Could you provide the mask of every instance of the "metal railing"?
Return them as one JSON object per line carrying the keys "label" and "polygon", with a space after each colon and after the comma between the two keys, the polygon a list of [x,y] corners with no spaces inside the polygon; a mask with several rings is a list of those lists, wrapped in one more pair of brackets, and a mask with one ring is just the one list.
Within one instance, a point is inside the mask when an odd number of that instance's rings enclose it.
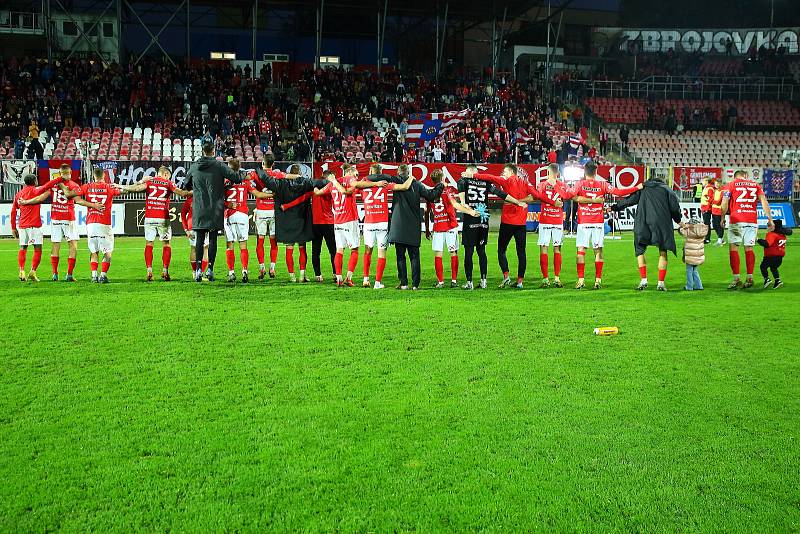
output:
{"label": "metal railing", "polygon": [[785,78],[773,79],[768,78],[746,79],[735,78],[731,81],[727,79],[708,79],[700,84],[689,80],[677,80],[670,77],[654,77],[643,81],[583,80],[578,80],[583,86],[583,94],[589,97],[607,97],[647,99],[651,97],[658,99],[694,99],[714,101],[733,100],[794,100],[795,91],[797,84]]}

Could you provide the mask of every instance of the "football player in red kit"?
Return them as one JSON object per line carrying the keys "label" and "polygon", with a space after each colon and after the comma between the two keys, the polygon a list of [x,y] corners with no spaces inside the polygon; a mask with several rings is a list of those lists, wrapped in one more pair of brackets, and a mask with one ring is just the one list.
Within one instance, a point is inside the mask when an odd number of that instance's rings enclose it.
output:
{"label": "football player in red kit", "polygon": [[[728,239],[730,250],[730,263],[733,279],[728,289],[749,288],[753,286],[753,274],[755,266],[755,254],[753,249],[756,242],[758,224],[757,205],[760,203],[767,218],[769,231],[775,229],[768,201],[760,185],[750,179],[745,171],[739,170],[734,173],[733,180],[723,187],[723,198],[721,208],[721,222],[725,225],[725,215],[729,213]],[[744,245],[745,253],[747,278],[743,285],[740,278],[740,259],[738,247]]]}
{"label": "football player in red kit", "polygon": [[605,180],[596,176],[597,166],[589,161],[584,168],[584,178],[577,183],[573,191],[574,201],[578,203],[578,224],[576,240],[577,252],[577,270],[578,280],[575,289],[583,289],[585,285],[584,278],[586,249],[591,247],[595,253],[595,278],[594,289],[600,289],[602,282],[604,231],[604,211],[605,195],[627,196],[642,188],[641,184],[631,188],[615,188]]}
{"label": "football player in red kit", "polygon": [[146,280],[150,283],[153,279],[153,248],[156,237],[162,241],[162,280],[170,281],[169,268],[171,257],[171,245],[172,231],[170,221],[170,198],[172,193],[184,198],[190,197],[193,192],[180,189],[170,180],[171,172],[169,168],[161,166],[156,177],[147,177],[135,184],[121,187],[124,192],[146,192],[144,222],[145,239],[146,243],[144,252],[146,271]]}
{"label": "football player in red kit", "polygon": [[[437,280],[436,288],[444,288],[443,250],[446,246],[450,255],[451,269],[451,288],[458,288],[457,280],[459,264],[459,247],[457,211],[464,213],[476,218],[480,216],[479,212],[460,203],[458,189],[450,185],[446,185],[439,200],[435,202],[427,202],[425,218],[426,230],[426,238],[430,239],[435,256],[435,269]],[[443,174],[441,170],[437,169],[431,172],[432,181],[435,185],[443,180]],[[431,233],[430,220],[433,219],[433,232]]]}

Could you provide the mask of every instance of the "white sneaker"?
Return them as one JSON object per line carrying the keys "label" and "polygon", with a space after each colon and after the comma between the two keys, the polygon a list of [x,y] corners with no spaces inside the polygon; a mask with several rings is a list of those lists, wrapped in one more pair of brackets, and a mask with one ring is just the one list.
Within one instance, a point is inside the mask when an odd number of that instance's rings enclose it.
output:
{"label": "white sneaker", "polygon": [[384,289],[385,286],[380,282],[376,281],[374,284],[374,288],[375,290]]}
{"label": "white sneaker", "polygon": [[487,287],[487,280],[485,279],[481,279],[480,282],[480,288],[482,289],[486,289]]}
{"label": "white sneaker", "polygon": [[467,290],[472,290],[474,289],[473,282],[469,281],[462,286],[462,289]]}

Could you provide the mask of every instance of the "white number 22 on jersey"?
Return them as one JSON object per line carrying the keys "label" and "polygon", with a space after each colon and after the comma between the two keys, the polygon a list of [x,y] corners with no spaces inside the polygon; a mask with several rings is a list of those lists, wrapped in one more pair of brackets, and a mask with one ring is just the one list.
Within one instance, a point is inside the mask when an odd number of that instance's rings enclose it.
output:
{"label": "white number 22 on jersey", "polygon": [[151,190],[148,196],[148,200],[166,200],[168,193],[168,188],[161,186],[151,186]]}

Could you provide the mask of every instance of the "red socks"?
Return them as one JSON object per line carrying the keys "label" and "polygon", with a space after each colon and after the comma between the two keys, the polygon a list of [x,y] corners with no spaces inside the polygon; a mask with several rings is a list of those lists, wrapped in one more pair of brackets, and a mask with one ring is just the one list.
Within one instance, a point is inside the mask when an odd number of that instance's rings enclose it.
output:
{"label": "red socks", "polygon": [[103,261],[101,264],[101,272],[103,273],[107,273],[110,267],[110,262]]}
{"label": "red socks", "polygon": [[153,244],[146,244],[144,251],[145,264],[148,269],[152,269],[153,257]]}
{"label": "red socks", "polygon": [[209,263],[207,260],[203,260],[202,262],[201,260],[201,268],[202,272],[205,272],[207,270]]}
{"label": "red socks", "polygon": [[738,250],[730,250],[729,256],[730,262],[731,271],[734,276],[739,276],[740,272],[740,258]]}
{"label": "red socks", "polygon": [[18,265],[20,270],[24,270],[25,268],[26,259],[27,251],[24,249],[20,249],[18,252]]}
{"label": "red socks", "polygon": [[240,250],[240,259],[242,267],[242,270],[246,271],[248,270],[249,258],[249,253],[248,249],[244,248],[243,248],[241,249]]}
{"label": "red socks", "polygon": [[559,277],[560,275],[562,263],[562,256],[560,252],[555,252],[554,255],[554,276]]}
{"label": "red socks", "polygon": [[264,245],[265,237],[260,235],[257,239],[256,251],[257,255],[257,260],[261,266],[265,261],[265,250]]}
{"label": "red socks", "polygon": [[596,278],[600,279],[602,277],[603,263],[605,263],[601,260],[602,261],[595,261],[595,264]]}
{"label": "red socks", "polygon": [[226,263],[229,271],[233,271],[234,270],[235,262],[235,254],[233,249],[226,249]]}
{"label": "red socks", "polygon": [[348,272],[353,273],[357,265],[358,260],[359,256],[359,252],[358,249],[352,249],[351,252],[348,263]]}
{"label": "red socks", "polygon": [[753,250],[746,250],[745,253],[746,264],[746,268],[747,276],[752,277],[754,271],[755,261],[755,254]]}
{"label": "red socks", "polygon": [[646,279],[647,277],[647,267],[645,266],[641,266],[637,269],[639,269],[640,278],[642,279]]}
{"label": "red socks", "polygon": [[36,271],[40,263],[42,254],[42,250],[38,250],[34,249],[34,251],[32,261],[32,270]]}
{"label": "red socks", "polygon": [[667,271],[666,268],[664,269],[658,269],[658,281],[660,282],[664,282],[665,280]]}
{"label": "red socks", "polygon": [[76,258],[68,258],[68,269],[67,273],[72,276],[76,263]]}
{"label": "red socks", "polygon": [[540,253],[540,267],[543,278],[549,278],[548,265],[548,253]]}
{"label": "red socks", "polygon": [[434,260],[435,262],[435,268],[436,276],[439,283],[443,282],[443,261],[442,257],[436,256]]}
{"label": "red socks", "polygon": [[190,261],[190,265],[191,265],[192,272],[195,272],[197,269],[197,262],[195,261]]}
{"label": "red socks", "polygon": [[459,263],[459,258],[457,255],[453,255],[450,259],[451,259],[451,280],[457,280],[458,275]]}
{"label": "red socks", "polygon": [[382,280],[386,264],[386,258],[381,258],[379,257],[377,261],[376,277],[376,281],[381,282]]}
{"label": "red socks", "polygon": [[341,253],[337,252],[334,259],[335,274],[340,277],[342,273],[343,257],[343,253]]}
{"label": "red socks", "polygon": [[168,269],[171,262],[171,246],[166,246],[166,244],[163,248],[162,253],[162,258],[163,268]]}
{"label": "red socks", "polygon": [[59,258],[60,260],[59,256],[51,256],[51,262],[52,272],[53,274],[57,274],[58,272]]}
{"label": "red socks", "polygon": [[278,251],[278,244],[276,238],[270,237],[270,263],[276,263],[277,259]]}
{"label": "red socks", "polygon": [[299,266],[301,271],[305,271],[306,270],[307,262],[307,254],[306,247],[304,246],[300,246],[299,249]]}
{"label": "red socks", "polygon": [[585,272],[585,252],[577,251],[577,275],[579,279],[584,278]]}
{"label": "red socks", "polygon": [[364,260],[363,271],[363,275],[365,278],[369,277],[371,260],[371,251],[367,250],[369,251],[365,251]]}
{"label": "red socks", "polygon": [[90,270],[95,274],[98,269],[98,262],[94,261],[90,261]]}
{"label": "red socks", "polygon": [[[295,273],[294,268],[293,247],[286,247],[286,262],[288,273],[292,274]],[[272,255],[272,250],[271,253]]]}

